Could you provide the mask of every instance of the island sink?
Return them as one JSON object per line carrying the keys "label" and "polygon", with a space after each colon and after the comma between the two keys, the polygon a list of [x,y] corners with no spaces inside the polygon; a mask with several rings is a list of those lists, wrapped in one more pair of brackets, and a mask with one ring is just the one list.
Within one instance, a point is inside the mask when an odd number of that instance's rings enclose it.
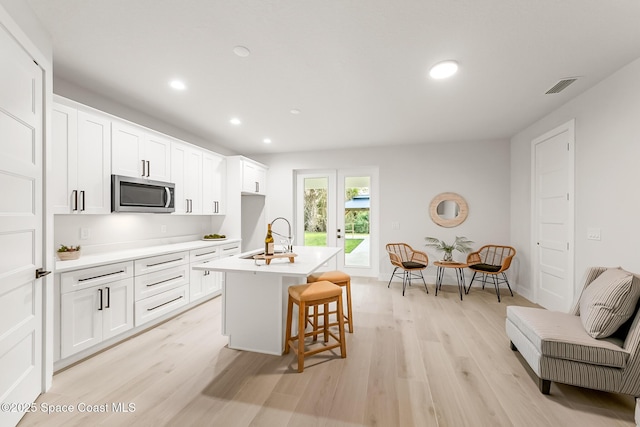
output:
{"label": "island sink", "polygon": [[296,256],[296,262],[283,262],[271,263],[268,267],[263,263],[254,262],[253,256],[265,253],[261,249],[192,266],[196,270],[214,271],[225,273],[222,285],[222,333],[229,337],[228,347],[232,349],[279,355],[283,353],[284,348],[288,290],[289,286],[306,283],[307,276],[322,267],[339,253],[342,248],[334,247],[315,247],[295,246],[292,252],[278,251],[277,255],[288,254]]}

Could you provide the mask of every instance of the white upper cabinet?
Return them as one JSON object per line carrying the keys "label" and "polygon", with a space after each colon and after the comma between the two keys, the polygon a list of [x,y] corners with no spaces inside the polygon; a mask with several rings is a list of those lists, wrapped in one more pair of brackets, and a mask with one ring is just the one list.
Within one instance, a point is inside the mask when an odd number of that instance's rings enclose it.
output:
{"label": "white upper cabinet", "polygon": [[169,182],[171,178],[171,144],[170,140],[159,135],[149,133],[146,135],[143,159],[147,162],[147,178],[155,180]]}
{"label": "white upper cabinet", "polygon": [[241,160],[242,185],[241,192],[244,194],[266,195],[266,167],[258,163],[245,158]]}
{"label": "white upper cabinet", "polygon": [[224,215],[226,211],[226,158],[211,152],[204,151],[202,161],[202,214]]}
{"label": "white upper cabinet", "polygon": [[197,148],[191,145],[173,142],[171,153],[171,180],[175,185],[175,214],[203,214],[202,205],[203,201],[202,196],[202,166],[203,150]]}
{"label": "white upper cabinet", "polygon": [[171,174],[171,142],[167,139],[138,127],[116,121],[112,125],[112,174],[119,175],[148,178],[148,179],[169,182]]}
{"label": "white upper cabinet", "polygon": [[111,209],[110,196],[110,119],[97,113],[89,113],[71,106],[56,102],[53,106],[52,124],[53,156],[53,183],[51,191],[55,213],[78,213],[101,214],[109,213]]}

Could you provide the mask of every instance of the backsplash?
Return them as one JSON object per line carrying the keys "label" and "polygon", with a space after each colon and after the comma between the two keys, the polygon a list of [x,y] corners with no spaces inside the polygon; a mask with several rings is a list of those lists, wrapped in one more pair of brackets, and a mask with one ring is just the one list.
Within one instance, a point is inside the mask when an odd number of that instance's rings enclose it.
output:
{"label": "backsplash", "polygon": [[93,254],[125,249],[130,249],[196,240],[207,234],[221,232],[221,228],[224,217],[200,215],[130,214],[121,213],[105,215],[54,215],[54,241],[57,248],[60,244],[71,245],[81,245],[84,254]]}

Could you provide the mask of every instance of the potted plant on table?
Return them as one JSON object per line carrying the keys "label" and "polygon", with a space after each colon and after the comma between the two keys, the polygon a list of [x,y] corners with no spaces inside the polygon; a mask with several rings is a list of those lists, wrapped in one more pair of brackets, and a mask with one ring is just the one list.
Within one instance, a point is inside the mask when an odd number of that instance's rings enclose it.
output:
{"label": "potted plant on table", "polygon": [[456,237],[452,244],[448,244],[444,241],[433,237],[425,237],[426,242],[425,246],[433,248],[439,251],[443,252],[443,257],[442,261],[447,262],[452,262],[453,260],[452,254],[454,250],[456,250],[462,253],[468,253],[472,249],[470,245],[475,242],[469,240],[465,237]]}

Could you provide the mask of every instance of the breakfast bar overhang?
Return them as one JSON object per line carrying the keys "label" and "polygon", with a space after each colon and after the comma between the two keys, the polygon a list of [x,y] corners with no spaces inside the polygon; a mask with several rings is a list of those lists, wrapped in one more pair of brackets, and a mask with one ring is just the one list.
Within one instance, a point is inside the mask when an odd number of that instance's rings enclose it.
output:
{"label": "breakfast bar overhang", "polygon": [[292,263],[288,257],[273,259],[268,266],[264,260],[254,260],[252,256],[263,252],[258,250],[197,265],[192,269],[219,272],[226,274],[222,288],[222,333],[229,337],[228,348],[277,355],[282,355],[284,348],[285,327],[288,292],[288,286],[306,283],[307,276],[317,270],[337,255],[343,248],[335,247],[319,247],[295,246],[292,251],[296,255]]}

